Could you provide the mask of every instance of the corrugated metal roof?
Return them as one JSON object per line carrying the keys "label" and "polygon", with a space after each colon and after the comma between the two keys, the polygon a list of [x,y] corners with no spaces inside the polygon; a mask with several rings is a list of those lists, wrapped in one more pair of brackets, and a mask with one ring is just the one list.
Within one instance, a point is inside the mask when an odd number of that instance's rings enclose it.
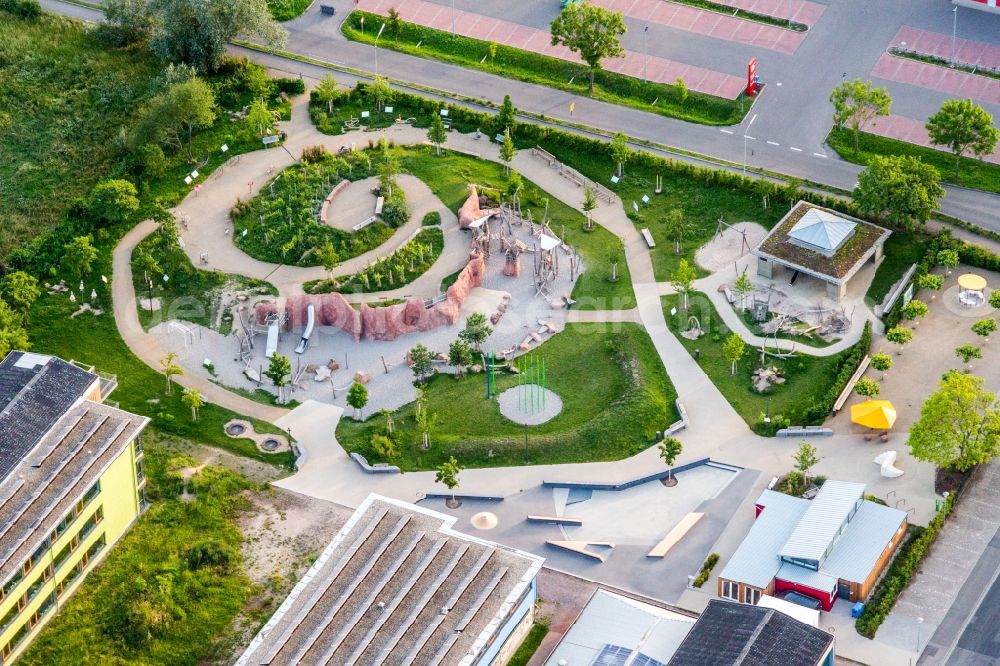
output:
{"label": "corrugated metal roof", "polygon": [[815,571],[811,569],[793,564],[787,563],[783,563],[776,573],[775,578],[809,587],[816,590],[831,592],[835,591],[837,584],[837,578],[833,577],[822,571]]}
{"label": "corrugated metal roof", "polygon": [[546,661],[546,666],[554,666],[563,660],[572,665],[590,665],[607,645],[619,646],[631,652],[639,652],[661,663],[667,663],[686,635],[694,625],[696,619],[600,589],[592,598],[555,650]]}
{"label": "corrugated metal roof", "polygon": [[745,583],[757,587],[766,587],[774,577],[781,564],[777,554],[811,504],[809,501],[766,489],[756,503],[765,507],[752,526],[749,532],[720,574],[721,578]]}
{"label": "corrugated metal roof", "polygon": [[803,243],[831,252],[837,249],[854,231],[856,223],[816,208],[810,208],[792,228],[788,233],[790,237]]}
{"label": "corrugated metal roof", "polygon": [[853,582],[862,582],[867,579],[882,553],[906,517],[905,512],[865,500],[822,566],[822,571],[831,576]]}
{"label": "corrugated metal roof", "polygon": [[805,560],[823,561],[824,554],[831,544],[858,501],[863,497],[865,485],[861,483],[828,480],[821,488],[816,497],[810,502],[807,510],[779,552],[781,556]]}

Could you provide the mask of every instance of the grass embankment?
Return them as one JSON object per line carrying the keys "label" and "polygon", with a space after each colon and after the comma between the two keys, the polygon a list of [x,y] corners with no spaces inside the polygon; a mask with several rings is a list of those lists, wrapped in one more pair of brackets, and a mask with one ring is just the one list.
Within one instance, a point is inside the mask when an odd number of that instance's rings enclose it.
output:
{"label": "grass embankment", "polygon": [[313,0],[268,0],[268,6],[274,19],[278,21],[289,21],[303,14],[312,4]]}
{"label": "grass embankment", "polygon": [[[771,425],[762,423],[761,416],[770,414],[773,423],[779,421],[779,417],[790,420],[792,425],[802,425],[806,421],[805,414],[811,407],[822,402],[850,349],[828,357],[806,356],[800,353],[785,361],[768,356],[765,365],[776,367],[785,379],[785,383],[773,386],[767,393],[757,393],[752,388],[752,374],[760,365],[760,350],[748,345],[734,377],[730,373],[730,365],[722,351],[724,340],[731,334],[705,294],[696,293],[691,296],[689,311],[681,311],[678,295],[663,297],[665,315],[670,329],[691,355],[695,358],[695,350],[700,350],[699,364],[719,390],[751,428],[760,433],[767,434],[772,430]],[[696,341],[679,336],[680,331],[687,330],[690,316],[698,319],[705,334]],[[670,309],[675,307],[679,310],[676,316],[670,316]]]}
{"label": "grass embankment", "polygon": [[440,228],[429,228],[421,227],[421,232],[412,240],[408,242],[392,254],[381,258],[363,271],[350,275],[338,277],[332,280],[320,280],[307,282],[303,285],[306,293],[316,294],[334,291],[342,293],[366,293],[396,289],[405,286],[425,273],[440,256],[444,246],[444,235]]}
{"label": "grass embankment", "polygon": [[[676,394],[649,337],[640,326],[632,324],[571,324],[536,350],[533,356],[546,361],[546,385],[564,401],[561,413],[545,424],[529,427],[528,458],[532,465],[621,459],[639,452],[653,443],[656,433],[677,419]],[[435,375],[429,379],[425,392],[428,413],[437,415],[437,427],[431,430],[431,449],[421,450],[421,434],[415,424],[415,405],[411,403],[394,412],[393,436],[400,454],[392,462],[405,470],[432,469],[453,454],[467,468],[525,464],[524,428],[501,415],[496,400],[485,400],[485,375],[468,374],[460,380],[450,375]],[[343,418],[337,430],[337,439],[346,450],[360,452],[371,460],[381,460],[371,446],[372,436],[385,433],[385,420],[376,414],[363,423]],[[497,376],[498,393],[517,385],[517,376],[500,371]]]}
{"label": "grass embankment", "polygon": [[855,156],[853,130],[833,128],[825,142],[844,160],[860,165],[867,166],[873,156],[914,156],[938,169],[942,182],[1000,194],[1000,165],[966,157],[961,157],[959,176],[955,177],[955,159],[952,153],[942,151],[906,142],[862,132],[859,139],[859,153]]}
{"label": "grass embankment", "polygon": [[540,646],[545,637],[549,631],[549,624],[546,623],[536,622],[531,628],[526,636],[508,663],[508,666],[526,666]]}
{"label": "grass embankment", "polygon": [[[581,64],[503,45],[496,45],[495,58],[489,58],[490,42],[461,36],[453,36],[448,32],[401,21],[398,35],[386,30],[379,40],[379,46],[420,57],[447,62],[517,80],[544,85],[584,96],[588,95],[588,68]],[[746,103],[741,111],[741,100],[730,100],[694,92],[682,100],[675,86],[649,82],[604,70],[597,70],[592,98],[705,125],[731,125],[740,122],[752,103]],[[379,26],[387,21],[383,16],[355,10],[342,25],[343,34],[351,40],[373,44]],[[361,32],[361,17],[369,28]]]}
{"label": "grass embankment", "polygon": [[927,54],[919,53],[896,47],[890,47],[888,51],[891,55],[916,61],[947,68],[951,70],[956,70],[980,76],[1000,80],[1000,71],[983,68],[968,64],[959,61],[953,62],[949,59]]}
{"label": "grass embankment", "polygon": [[[645,165],[626,165],[623,178],[615,187],[609,181],[616,167],[605,156],[556,145],[542,145],[559,159],[577,169],[590,179],[614,190],[637,228],[649,228],[657,245],[650,252],[657,281],[668,281],[682,257],[693,264],[696,251],[714,236],[720,218],[731,224],[739,222],[755,222],[770,230],[788,210],[779,205],[763,208],[762,198],[757,195],[671,172],[663,173]],[[668,238],[664,221],[669,211],[674,209],[680,210],[689,227],[680,244],[681,254],[674,253],[674,242]],[[655,194],[657,174],[662,176],[662,193]],[[633,201],[640,205],[639,213],[635,214],[632,207]],[[641,204],[643,195],[650,196],[650,204]],[[700,275],[708,274],[699,269]]]}
{"label": "grass embankment", "polygon": [[866,298],[872,306],[880,305],[895,284],[913,264],[919,264],[926,254],[928,241],[927,237],[921,234],[900,230],[894,230],[884,245],[884,258],[878,267],[866,294]]}
{"label": "grass embankment", "polygon": [[[611,265],[607,250],[616,240],[612,233],[600,227],[590,232],[584,231],[585,219],[581,213],[553,197],[533,183],[525,179],[520,194],[521,208],[524,215],[530,210],[535,221],[543,219],[547,201],[550,226],[556,234],[564,235],[564,240],[578,251],[584,261],[585,267],[571,296],[578,301],[576,308],[585,310],[630,309],[636,305],[630,275],[624,260],[618,262],[618,281],[610,281]],[[402,163],[405,170],[422,179],[449,210],[457,210],[468,197],[468,184],[473,183],[485,187],[506,191],[508,180],[504,175],[502,165],[457,153],[442,151],[442,157],[435,156],[433,147],[407,149],[403,154]],[[570,270],[567,262],[560,265],[560,271]]]}
{"label": "grass embankment", "polygon": [[195,497],[190,501],[180,500],[183,482],[179,469],[198,464],[192,458],[167,454],[151,443],[146,446],[147,497],[152,503],[147,512],[113,548],[36,639],[19,662],[26,665],[53,666],[82,664],[142,664],[152,666],[193,666],[229,658],[229,628],[250,597],[252,586],[242,570],[239,545],[243,538],[235,521],[251,504],[243,493],[252,486],[247,480],[223,468],[206,467],[191,478],[188,489]]}

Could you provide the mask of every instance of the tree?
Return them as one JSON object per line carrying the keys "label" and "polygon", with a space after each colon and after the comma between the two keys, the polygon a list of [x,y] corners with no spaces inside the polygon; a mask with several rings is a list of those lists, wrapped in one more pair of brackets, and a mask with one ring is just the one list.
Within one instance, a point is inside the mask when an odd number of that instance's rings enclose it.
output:
{"label": "tree", "polygon": [[615,282],[618,280],[617,270],[618,264],[624,257],[624,245],[620,238],[616,236],[609,243],[606,250],[607,256],[607,260],[611,266],[611,270],[610,281]]}
{"label": "tree", "polygon": [[418,383],[422,383],[433,371],[433,358],[428,348],[422,344],[418,344],[411,349],[409,353],[411,369],[415,376]]}
{"label": "tree", "polygon": [[885,378],[885,373],[890,370],[893,364],[891,356],[883,352],[879,352],[872,355],[871,360],[871,364],[873,368],[882,373],[883,381]]}
{"label": "tree", "polygon": [[909,343],[912,339],[914,333],[909,329],[898,325],[886,331],[885,336],[888,341],[899,346],[901,348],[897,351],[897,355],[902,353],[902,347]]}
{"label": "tree", "polygon": [[264,371],[264,375],[269,378],[278,390],[278,403],[282,402],[282,397],[283,389],[288,383],[289,377],[292,371],[292,367],[290,361],[287,357],[277,353],[273,353],[270,359],[268,368]]}
{"label": "tree", "polygon": [[185,374],[183,369],[176,361],[178,355],[174,352],[168,352],[164,358],[159,361],[163,372],[166,378],[166,395],[172,395],[172,377]]}
{"label": "tree", "polygon": [[354,417],[357,421],[363,413],[364,408],[368,402],[368,390],[364,385],[358,382],[354,382],[348,392],[346,403],[354,409]]}
{"label": "tree", "polygon": [[912,156],[873,156],[869,161],[868,167],[858,175],[858,184],[852,194],[855,202],[862,211],[881,218],[905,228],[912,228],[915,220],[923,224],[938,207],[938,201],[945,193],[939,183],[939,174],[935,168]]}
{"label": "tree", "polygon": [[23,317],[4,301],[0,299],[0,358],[5,357],[11,350],[28,350],[30,346],[27,332],[23,325]]}
{"label": "tree", "polygon": [[972,359],[981,359],[983,356],[982,351],[980,348],[970,344],[964,344],[955,348],[955,355],[961,358],[964,364],[969,364]]}
{"label": "tree", "polygon": [[317,252],[317,258],[327,273],[328,279],[332,279],[332,275],[341,261],[340,256],[330,241],[326,241]]}
{"label": "tree", "polygon": [[447,132],[440,114],[434,114],[427,136],[429,141],[436,145],[436,154],[440,157],[441,146],[447,139]]}
{"label": "tree", "polygon": [[917,459],[932,462],[941,467],[964,471],[975,465],[987,462],[998,453],[1000,442],[1000,407],[995,393],[985,390],[983,378],[956,372],[949,372],[944,375],[936,392],[931,394],[921,409],[920,418],[911,428],[909,438],[912,455]]}
{"label": "tree", "polygon": [[722,348],[723,353],[730,365],[731,376],[735,376],[736,372],[737,364],[742,358],[745,352],[746,346],[744,340],[736,333],[731,333],[723,343]]}
{"label": "tree", "polygon": [[691,225],[686,219],[682,210],[677,207],[668,211],[663,220],[665,227],[665,232],[669,240],[673,241],[674,245],[675,254],[680,254],[681,250],[681,244],[685,236],[691,229]]}
{"label": "tree", "polygon": [[612,138],[609,144],[610,153],[617,166],[616,173],[619,178],[623,176],[625,164],[629,161],[632,155],[632,150],[629,146],[627,137],[623,132],[618,132]]}
{"label": "tree", "polygon": [[387,14],[386,27],[389,33],[395,37],[398,37],[402,31],[402,23],[399,12],[395,7],[391,7]]}
{"label": "tree", "polygon": [[984,319],[974,323],[971,327],[971,330],[976,334],[985,338],[987,338],[997,330],[997,322],[993,319]]}
{"label": "tree", "polygon": [[947,146],[955,156],[955,176],[958,180],[962,155],[968,152],[978,157],[992,153],[1000,139],[1000,131],[993,124],[993,117],[970,99],[961,100],[951,99],[945,101],[939,111],[929,118],[925,126],[932,144],[936,145]]}
{"label": "tree", "polygon": [[481,347],[488,337],[492,334],[493,330],[484,314],[476,312],[467,317],[464,329],[459,334],[459,338],[474,347],[476,351],[481,351]]}
{"label": "tree", "polygon": [[131,182],[121,179],[109,179],[98,182],[92,189],[89,195],[87,205],[88,211],[93,219],[114,224],[127,221],[138,212],[140,204],[136,188]]}
{"label": "tree", "polygon": [[989,303],[992,307],[996,309],[1000,309],[1000,291],[994,291],[989,298]]}
{"label": "tree", "polygon": [[905,318],[909,320],[913,320],[927,316],[929,309],[926,303],[917,299],[913,299],[902,308],[902,313]]}
{"label": "tree", "polygon": [[495,135],[501,135],[507,132],[513,133],[515,128],[516,118],[516,110],[512,102],[510,95],[505,95],[501,106],[495,119]]}
{"label": "tree", "polygon": [[589,78],[588,93],[593,91],[595,74],[604,59],[621,56],[624,52],[619,37],[628,31],[621,12],[610,11],[600,6],[583,3],[571,4],[562,10],[560,14],[550,25],[551,45],[565,45],[570,51],[579,55],[589,68]]}
{"label": "tree", "polygon": [[473,360],[473,351],[469,344],[464,340],[460,338],[452,342],[449,347],[449,363],[456,368],[458,378],[463,375],[464,368],[472,364]]}
{"label": "tree", "polygon": [[510,172],[510,163],[514,158],[516,153],[516,149],[510,134],[509,130],[505,130],[502,143],[500,144],[499,155],[501,160],[504,164],[505,173],[509,176]]}
{"label": "tree", "polygon": [[802,442],[793,457],[795,469],[799,471],[805,480],[808,480],[808,471],[820,461],[816,448],[807,442]]}
{"label": "tree", "polygon": [[871,81],[864,81],[857,79],[853,81],[845,81],[836,87],[831,94],[830,100],[834,107],[834,122],[838,129],[848,125],[854,132],[854,153],[856,157],[859,153],[859,137],[861,131],[875,116],[888,116],[892,100],[886,88],[874,88]]}
{"label": "tree", "polygon": [[378,414],[384,417],[385,421],[386,434],[391,435],[393,434],[394,424],[393,412],[387,408],[383,408],[378,411]]}
{"label": "tree", "polygon": [[687,259],[680,259],[676,268],[670,279],[671,284],[682,297],[682,308],[687,311],[689,304],[689,294],[693,287],[693,283],[697,276],[697,272],[695,268],[689,264]]}
{"label": "tree", "polygon": [[98,251],[92,244],[92,238],[88,235],[73,238],[65,247],[62,259],[62,266],[72,277],[79,279],[90,272],[92,264],[98,258]]}
{"label": "tree", "polygon": [[192,418],[193,422],[198,420],[198,411],[205,403],[204,399],[198,390],[194,388],[185,388],[182,393],[181,401],[191,409]]}
{"label": "tree", "polygon": [[752,282],[745,271],[738,276],[733,285],[733,290],[740,299],[740,307],[745,310],[746,304],[746,299],[747,295],[753,293],[754,289]]}
{"label": "tree", "polygon": [[375,104],[378,111],[382,111],[385,105],[392,102],[394,97],[394,91],[384,76],[377,75],[367,87],[367,95],[371,101]]}
{"label": "tree", "polygon": [[668,474],[667,478],[669,483],[671,476],[672,467],[676,460],[681,454],[683,449],[682,445],[676,438],[668,437],[661,442],[658,447],[659,455],[668,468]]}
{"label": "tree", "polygon": [[4,276],[0,283],[0,296],[11,308],[22,316],[22,320],[26,319],[31,306],[42,294],[36,278],[23,271],[14,271]]}
{"label": "tree", "polygon": [[107,0],[103,3],[104,13],[104,20],[98,27],[98,34],[107,42],[116,47],[123,47],[147,39],[153,27],[153,20],[148,9],[146,0]]}
{"label": "tree", "polygon": [[375,434],[372,438],[371,444],[373,449],[377,455],[386,460],[390,460],[398,456],[398,449],[394,441],[388,436],[380,434]]}
{"label": "tree", "polygon": [[246,124],[255,129],[257,136],[263,136],[270,128],[274,121],[274,116],[263,100],[256,99],[249,105],[245,119]]}
{"label": "tree", "polygon": [[944,277],[931,273],[925,273],[918,276],[917,280],[917,284],[920,289],[939,290],[943,287]]}
{"label": "tree", "polygon": [[589,184],[584,186],[583,195],[583,199],[581,207],[587,218],[587,229],[593,229],[592,213],[599,205],[594,189]]}
{"label": "tree", "polygon": [[878,396],[880,392],[880,386],[878,382],[870,378],[864,377],[855,382],[855,392],[859,395],[871,399]]}
{"label": "tree", "polygon": [[[459,478],[462,468],[458,463],[454,456],[450,456],[448,460],[440,464],[437,468],[435,479],[437,483],[442,483],[451,491],[459,486]],[[455,499],[454,492],[452,492],[452,503]]]}
{"label": "tree", "polygon": [[497,54],[498,46],[496,42],[492,41],[487,44],[487,54],[492,64],[493,63]]}
{"label": "tree", "polygon": [[155,96],[151,101],[149,107],[135,130],[135,140],[140,143],[155,142],[175,149],[179,149],[186,146],[188,159],[193,159],[191,143],[195,130],[211,126],[215,120],[215,99],[211,87],[198,76],[186,81],[170,86],[166,91]]}
{"label": "tree", "polygon": [[936,257],[937,264],[945,267],[949,275],[957,267],[960,262],[960,258],[958,252],[952,249],[945,249],[939,251]]}
{"label": "tree", "polygon": [[682,108],[689,97],[689,91],[682,77],[678,77],[675,82],[674,87],[677,100]]}
{"label": "tree", "polygon": [[238,36],[257,39],[273,49],[284,45],[288,33],[272,17],[266,0],[149,0],[147,5],[151,18],[150,50],[164,61],[187,63],[202,72],[215,71],[222,64],[227,44]]}
{"label": "tree", "polygon": [[328,114],[332,114],[333,102],[338,98],[339,94],[335,78],[332,74],[325,74],[314,88],[314,96],[316,100],[327,105]]}
{"label": "tree", "polygon": [[421,409],[416,415],[415,419],[418,429],[421,433],[422,441],[422,445],[425,450],[429,449],[431,445],[431,434],[438,422],[438,414],[432,413],[425,409]]}

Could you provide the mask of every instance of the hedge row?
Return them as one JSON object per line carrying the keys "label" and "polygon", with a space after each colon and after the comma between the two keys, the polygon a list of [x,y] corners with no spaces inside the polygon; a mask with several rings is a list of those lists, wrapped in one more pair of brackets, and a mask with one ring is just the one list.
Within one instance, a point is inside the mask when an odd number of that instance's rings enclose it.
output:
{"label": "hedge row", "polygon": [[719,559],[719,555],[713,552],[707,557],[700,570],[693,582],[694,587],[700,588],[708,579],[711,572]]}
{"label": "hedge row", "polygon": [[865,323],[862,334],[858,342],[850,348],[850,353],[843,358],[833,382],[824,397],[805,410],[803,422],[809,425],[822,423],[832,411],[834,403],[849,381],[870,349],[872,332],[871,331],[871,321]]}
{"label": "hedge row", "polygon": [[950,495],[945,501],[943,506],[925,530],[909,539],[900,549],[887,572],[867,602],[862,613],[856,622],[856,630],[862,635],[868,638],[874,638],[878,628],[892,609],[898,597],[906,587],[911,577],[916,573],[923,558],[937,537],[947,517],[952,513],[955,495]]}

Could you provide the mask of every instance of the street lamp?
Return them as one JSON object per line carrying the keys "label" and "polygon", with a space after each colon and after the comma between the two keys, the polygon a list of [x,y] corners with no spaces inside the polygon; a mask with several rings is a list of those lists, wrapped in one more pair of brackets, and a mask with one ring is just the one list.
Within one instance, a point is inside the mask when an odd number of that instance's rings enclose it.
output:
{"label": "street lamp", "polygon": [[643,49],[644,53],[643,68],[643,82],[646,83],[647,81],[647,70],[648,54],[647,41],[648,25],[644,27],[643,38]]}
{"label": "street lamp", "polygon": [[379,70],[378,65],[377,48],[377,44],[379,39],[385,28],[385,24],[383,23],[378,32],[374,42],[375,62],[375,75],[377,78]]}
{"label": "street lamp", "polygon": [[951,67],[955,67],[956,53],[957,23],[957,11],[958,7],[957,5],[953,7],[953,33],[952,46],[951,63]]}
{"label": "street lamp", "polygon": [[744,133],[744,144],[743,167],[743,175],[746,176],[747,166],[747,142],[750,137],[749,137],[748,133],[750,128],[756,119],[758,114],[754,114],[748,124]]}

